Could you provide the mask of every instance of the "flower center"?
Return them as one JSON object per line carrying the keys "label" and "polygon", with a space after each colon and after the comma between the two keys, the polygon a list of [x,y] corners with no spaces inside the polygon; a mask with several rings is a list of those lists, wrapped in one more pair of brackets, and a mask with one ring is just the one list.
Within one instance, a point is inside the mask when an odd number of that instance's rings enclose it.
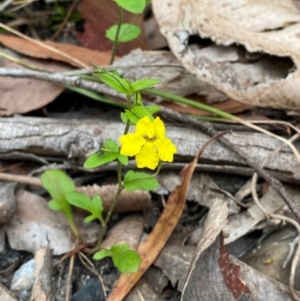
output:
{"label": "flower center", "polygon": [[151,142],[155,141],[157,138],[156,136],[151,137],[151,138],[146,135],[144,135],[143,138],[148,141]]}

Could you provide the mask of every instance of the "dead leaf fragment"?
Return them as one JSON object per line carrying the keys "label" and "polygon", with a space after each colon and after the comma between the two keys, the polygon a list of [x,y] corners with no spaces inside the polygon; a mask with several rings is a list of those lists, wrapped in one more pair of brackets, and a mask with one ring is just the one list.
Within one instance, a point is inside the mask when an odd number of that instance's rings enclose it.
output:
{"label": "dead leaf fragment", "polygon": [[[113,211],[119,213],[125,212],[129,212],[140,211],[151,207],[151,194],[147,191],[142,191],[138,190],[129,192],[123,189],[121,193],[117,203]],[[95,184],[93,186],[89,185],[76,188],[76,190],[81,192],[92,198],[97,194],[101,197],[103,206],[104,208],[104,212],[107,212],[116,193],[119,185],[109,185],[99,186]]]}
{"label": "dead leaf fragment", "polygon": [[[298,109],[300,102],[299,88],[300,68],[299,44],[300,34],[300,13],[291,0],[279,1],[270,6],[269,0],[259,1],[254,0],[238,1],[217,0],[213,1],[195,0],[191,1],[177,0],[160,1],[153,0],[153,10],[162,33],[166,38],[172,51],[186,69],[200,80],[211,85],[230,98],[252,105],[280,108]],[[197,38],[195,44],[192,38]],[[211,44],[206,42],[211,38]]]}
{"label": "dead leaf fragment", "polygon": [[114,245],[122,244],[127,242],[129,245],[129,249],[136,250],[137,248],[143,232],[143,220],[142,216],[134,214],[136,215],[131,215],[127,216],[120,221],[107,232],[105,240],[101,243],[101,248],[106,249],[110,249]]}
{"label": "dead leaf fragment", "polygon": [[[36,58],[57,60],[63,62],[67,63],[75,67],[82,68],[82,65],[83,64],[90,66],[94,63],[100,65],[106,65],[109,63],[110,55],[109,53],[101,52],[93,50],[83,47],[70,44],[52,42],[48,41],[44,42],[45,44],[55,48],[56,49],[69,55],[71,57],[67,57],[36,44],[30,41],[25,39],[7,35],[1,34],[0,37],[0,43],[4,45],[4,46],[17,52],[28,56]],[[71,59],[72,57],[82,62],[83,63],[79,64],[75,61]]]}

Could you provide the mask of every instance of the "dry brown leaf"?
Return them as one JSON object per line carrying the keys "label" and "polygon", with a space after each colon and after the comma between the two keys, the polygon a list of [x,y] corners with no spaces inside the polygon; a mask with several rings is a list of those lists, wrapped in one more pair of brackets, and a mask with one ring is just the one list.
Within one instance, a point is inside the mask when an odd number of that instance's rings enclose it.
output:
{"label": "dry brown leaf", "polygon": [[[20,78],[0,77],[0,114],[3,116],[8,116],[14,114],[23,114],[42,107],[53,101],[54,99],[64,91],[64,87],[45,81],[27,78]],[[24,68],[14,63],[4,60],[0,60],[0,66],[6,68],[13,68],[24,69]],[[60,66],[55,63],[54,62],[51,69],[48,64],[45,69],[50,69],[58,71],[69,70],[65,67]],[[38,64],[36,61],[36,65],[39,67],[43,66],[42,62]]]}
{"label": "dry brown leaf", "polygon": [[162,269],[164,274],[169,278],[173,286],[177,286],[178,290],[182,292],[186,279],[188,271],[194,255],[196,248],[193,246],[174,245],[170,244],[164,247],[164,248],[155,261],[154,265]]}
{"label": "dry brown leaf", "polygon": [[[106,30],[111,26],[118,23],[118,8],[116,2],[109,0],[83,0],[79,6],[79,10],[85,20],[85,28],[84,33],[78,34],[78,37],[82,44],[91,49],[95,49],[106,52],[111,52],[112,46],[112,42],[105,37]],[[128,42],[119,44],[119,48],[118,55],[123,55],[127,53],[131,50],[137,48],[147,49],[147,44],[142,33],[138,38]],[[125,11],[123,13],[123,23],[127,22],[135,25],[143,29],[143,14],[134,15]]]}
{"label": "dry brown leaf", "polygon": [[127,216],[120,221],[115,225],[107,232],[105,240],[101,243],[101,248],[106,249],[110,249],[113,245],[125,243],[129,243],[129,248],[133,250],[137,249],[141,236],[143,232],[143,220],[142,216],[134,214],[136,215],[131,215]]}
{"label": "dry brown leaf", "polygon": [[[151,207],[151,196],[149,192],[137,190],[128,192],[123,189],[120,195],[117,203],[115,207],[114,212],[119,213],[126,212],[141,211]],[[79,187],[75,189],[85,194],[91,198],[97,194],[101,197],[103,206],[104,208],[104,212],[107,212],[110,206],[112,201],[116,194],[118,187],[117,185],[111,185],[99,186],[95,184],[91,186],[90,185]]]}
{"label": "dry brown leaf", "polygon": [[[83,66],[78,64],[69,58],[68,58],[32,42],[24,39],[12,36],[2,34],[0,37],[0,43],[6,47],[23,54],[32,57],[37,58],[58,60],[79,68]],[[85,64],[89,66],[93,63],[100,65],[108,65],[110,58],[110,54],[93,50],[87,48],[69,44],[46,41],[45,44],[53,47],[79,60]]]}
{"label": "dry brown leaf", "polygon": [[[189,1],[179,0],[169,0],[165,1],[153,0],[153,9],[162,33],[166,38],[172,51],[186,69],[199,79],[211,85],[231,98],[246,104],[279,108],[287,108],[298,109],[300,102],[299,85],[300,71],[299,67],[300,63],[300,13],[291,0],[278,1],[271,5],[269,0],[258,1],[254,0],[238,1],[216,0],[212,1],[196,0]],[[211,39],[211,43],[207,45],[207,39]]]}

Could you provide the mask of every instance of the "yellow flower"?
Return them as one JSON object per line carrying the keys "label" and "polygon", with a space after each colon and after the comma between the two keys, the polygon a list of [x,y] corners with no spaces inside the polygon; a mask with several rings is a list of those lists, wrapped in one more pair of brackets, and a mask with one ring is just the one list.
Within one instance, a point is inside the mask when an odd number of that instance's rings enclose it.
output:
{"label": "yellow flower", "polygon": [[136,162],[138,168],[142,168],[146,167],[153,170],[158,166],[159,160],[168,162],[172,162],[174,153],[176,153],[177,149],[176,147],[169,138],[165,137],[165,126],[162,120],[157,116],[154,121],[151,121],[149,117],[147,116],[139,120],[136,125],[136,132],[123,135],[119,138],[121,144],[121,148],[120,153],[127,156],[136,156]]}

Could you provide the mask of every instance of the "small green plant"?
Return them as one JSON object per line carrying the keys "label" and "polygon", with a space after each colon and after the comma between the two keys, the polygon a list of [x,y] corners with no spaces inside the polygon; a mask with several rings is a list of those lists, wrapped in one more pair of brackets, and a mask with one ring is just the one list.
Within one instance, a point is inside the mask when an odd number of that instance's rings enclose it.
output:
{"label": "small green plant", "polygon": [[[52,197],[52,201],[49,204],[50,208],[64,213],[76,238],[81,242],[80,238],[72,217],[71,205],[84,209],[90,214],[85,218],[85,222],[90,222],[96,219],[100,222],[101,228],[97,245],[95,249],[94,259],[100,259],[111,256],[113,262],[120,272],[134,272],[139,268],[140,259],[136,251],[129,250],[129,244],[116,245],[107,250],[101,249],[101,245],[106,232],[107,226],[123,188],[128,191],[137,190],[149,191],[157,188],[159,184],[156,177],[161,167],[161,162],[172,162],[177,149],[170,139],[166,137],[166,130],[163,121],[158,117],[152,115],[159,111],[159,107],[153,105],[149,106],[143,106],[140,90],[151,87],[159,82],[154,79],[137,80],[132,83],[115,72],[98,67],[94,67],[94,76],[116,91],[125,95],[127,100],[127,107],[121,114],[121,119],[125,125],[123,134],[116,140],[108,139],[101,144],[98,150],[89,157],[84,164],[84,168],[95,168],[111,162],[116,161],[117,165],[118,189],[105,217],[103,215],[103,208],[100,196],[96,195],[91,199],[87,196],[75,190],[75,186],[72,180],[64,173],[58,170],[48,170],[42,176],[42,183]],[[129,157],[135,157],[137,168],[142,169],[147,168],[156,171],[152,173],[128,170],[123,177],[122,166],[128,166]],[[132,126],[136,127],[134,132],[128,132]]]}
{"label": "small green plant", "polygon": [[150,1],[144,0],[114,0],[118,6],[119,11],[118,24],[113,25],[106,30],[106,37],[113,42],[113,46],[111,60],[111,64],[113,63],[118,47],[119,43],[124,43],[136,39],[140,35],[141,31],[139,27],[133,24],[127,23],[123,23],[123,10],[127,11],[134,14],[141,14],[144,10],[146,6]]}

